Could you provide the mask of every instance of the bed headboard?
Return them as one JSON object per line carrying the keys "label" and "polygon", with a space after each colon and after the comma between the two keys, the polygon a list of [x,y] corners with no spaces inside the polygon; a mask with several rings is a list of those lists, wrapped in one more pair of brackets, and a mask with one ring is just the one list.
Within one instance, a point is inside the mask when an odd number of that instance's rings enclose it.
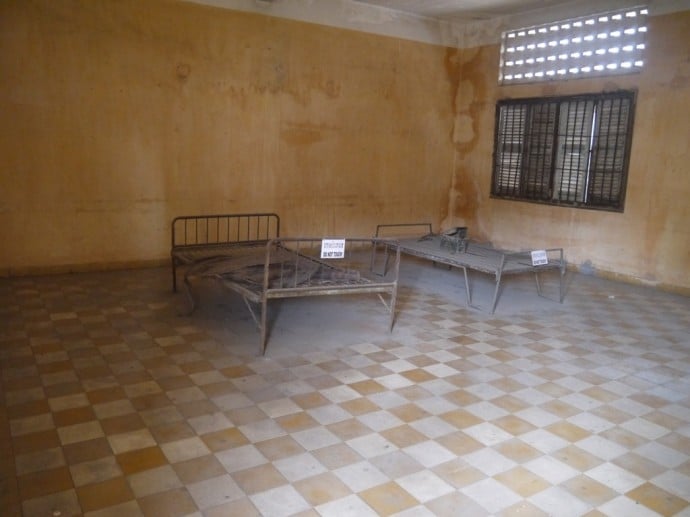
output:
{"label": "bed headboard", "polygon": [[180,216],[173,219],[171,229],[172,248],[221,245],[226,244],[260,242],[280,237],[280,217],[274,213],[243,213],[241,214],[224,214]]}

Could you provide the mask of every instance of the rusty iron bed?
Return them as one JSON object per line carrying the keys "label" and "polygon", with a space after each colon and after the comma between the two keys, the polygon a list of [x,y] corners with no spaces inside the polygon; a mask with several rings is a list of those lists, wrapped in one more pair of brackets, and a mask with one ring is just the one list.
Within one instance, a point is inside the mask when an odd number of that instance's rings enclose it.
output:
{"label": "rusty iron bed", "polygon": [[[265,354],[268,333],[267,314],[269,300],[299,297],[375,293],[389,312],[389,331],[394,327],[400,254],[393,241],[375,238],[338,239],[343,245],[342,258],[324,258],[323,251],[324,238],[260,238],[268,231],[279,231],[278,217],[274,214],[233,214],[210,217],[219,219],[224,230],[228,223],[234,228],[238,220],[242,229],[251,228],[249,232],[244,230],[230,239],[225,232],[222,239],[216,239],[216,220],[209,221],[211,238],[207,238],[205,215],[174,219],[173,227],[181,221],[186,225],[203,228],[201,239],[193,235],[188,246],[178,246],[177,253],[173,255],[173,267],[184,265],[184,279],[185,291],[193,311],[196,306],[192,280],[211,279],[241,296],[260,332],[259,341],[260,354]],[[393,267],[375,271],[376,250],[384,247],[395,255]],[[173,268],[173,288],[177,274]],[[225,241],[216,245],[217,240]]]}
{"label": "rusty iron bed", "polygon": [[558,302],[562,304],[564,297],[564,279],[566,267],[562,248],[552,248],[524,251],[508,251],[495,248],[488,244],[474,242],[468,238],[466,228],[459,228],[439,234],[433,233],[431,223],[404,223],[400,224],[381,224],[377,226],[376,237],[380,238],[385,234],[393,234],[400,252],[437,263],[461,269],[465,279],[466,305],[479,309],[484,308],[472,303],[472,293],[468,271],[473,271],[494,276],[493,295],[488,309],[491,314],[495,312],[503,278],[508,275],[534,273],[538,296],[544,297],[540,274],[546,271],[554,271],[558,273],[559,281]]}
{"label": "rusty iron bed", "polygon": [[[259,341],[260,354],[265,354],[268,333],[267,316],[268,300],[300,297],[375,293],[389,312],[389,331],[394,327],[400,253],[391,240],[371,239],[346,239],[347,253],[343,259],[322,259],[320,253],[323,238],[273,238],[264,245],[251,244],[236,247],[226,254],[197,261],[186,270],[184,280],[188,297],[193,311],[196,305],[191,279],[212,279],[241,296],[260,332]],[[395,250],[394,266],[384,273],[374,272],[372,260],[375,248],[384,246]]]}

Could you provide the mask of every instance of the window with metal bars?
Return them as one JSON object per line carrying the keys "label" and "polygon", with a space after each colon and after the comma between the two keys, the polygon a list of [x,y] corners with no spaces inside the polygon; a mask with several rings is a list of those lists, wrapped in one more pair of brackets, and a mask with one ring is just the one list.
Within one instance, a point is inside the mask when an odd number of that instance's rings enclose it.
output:
{"label": "window with metal bars", "polygon": [[586,208],[623,211],[635,105],[635,91],[620,92],[559,97],[501,100],[497,103],[492,184],[491,193],[493,197]]}
{"label": "window with metal bars", "polygon": [[502,34],[502,40],[499,69],[499,81],[502,85],[609,75],[635,73],[643,69],[648,11],[645,6],[627,8],[520,29],[507,31]]}

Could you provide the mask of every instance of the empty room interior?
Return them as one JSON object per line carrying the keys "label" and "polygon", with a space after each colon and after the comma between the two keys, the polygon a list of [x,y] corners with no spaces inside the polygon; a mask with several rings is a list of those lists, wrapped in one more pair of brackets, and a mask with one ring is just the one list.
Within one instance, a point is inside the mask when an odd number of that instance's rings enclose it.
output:
{"label": "empty room interior", "polygon": [[686,0],[570,0],[2,0],[0,9],[0,514],[10,516],[556,516],[690,516],[690,3]]}

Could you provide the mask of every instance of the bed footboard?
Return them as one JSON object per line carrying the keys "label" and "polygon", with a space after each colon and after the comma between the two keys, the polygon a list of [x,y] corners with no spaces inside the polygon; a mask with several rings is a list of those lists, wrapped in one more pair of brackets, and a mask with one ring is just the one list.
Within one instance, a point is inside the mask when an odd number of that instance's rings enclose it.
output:
{"label": "bed footboard", "polygon": [[[357,238],[341,239],[344,246],[342,256],[335,252],[330,256],[325,247],[329,239],[315,238],[282,238],[273,240],[268,243],[261,290],[261,306],[259,327],[261,354],[265,353],[268,332],[267,311],[267,302],[272,299],[353,294],[376,294],[389,313],[389,331],[394,327],[400,259],[400,251],[394,241],[374,238]],[[393,266],[387,275],[379,275],[373,271],[371,258],[376,248],[384,245],[394,249],[394,259]]]}

